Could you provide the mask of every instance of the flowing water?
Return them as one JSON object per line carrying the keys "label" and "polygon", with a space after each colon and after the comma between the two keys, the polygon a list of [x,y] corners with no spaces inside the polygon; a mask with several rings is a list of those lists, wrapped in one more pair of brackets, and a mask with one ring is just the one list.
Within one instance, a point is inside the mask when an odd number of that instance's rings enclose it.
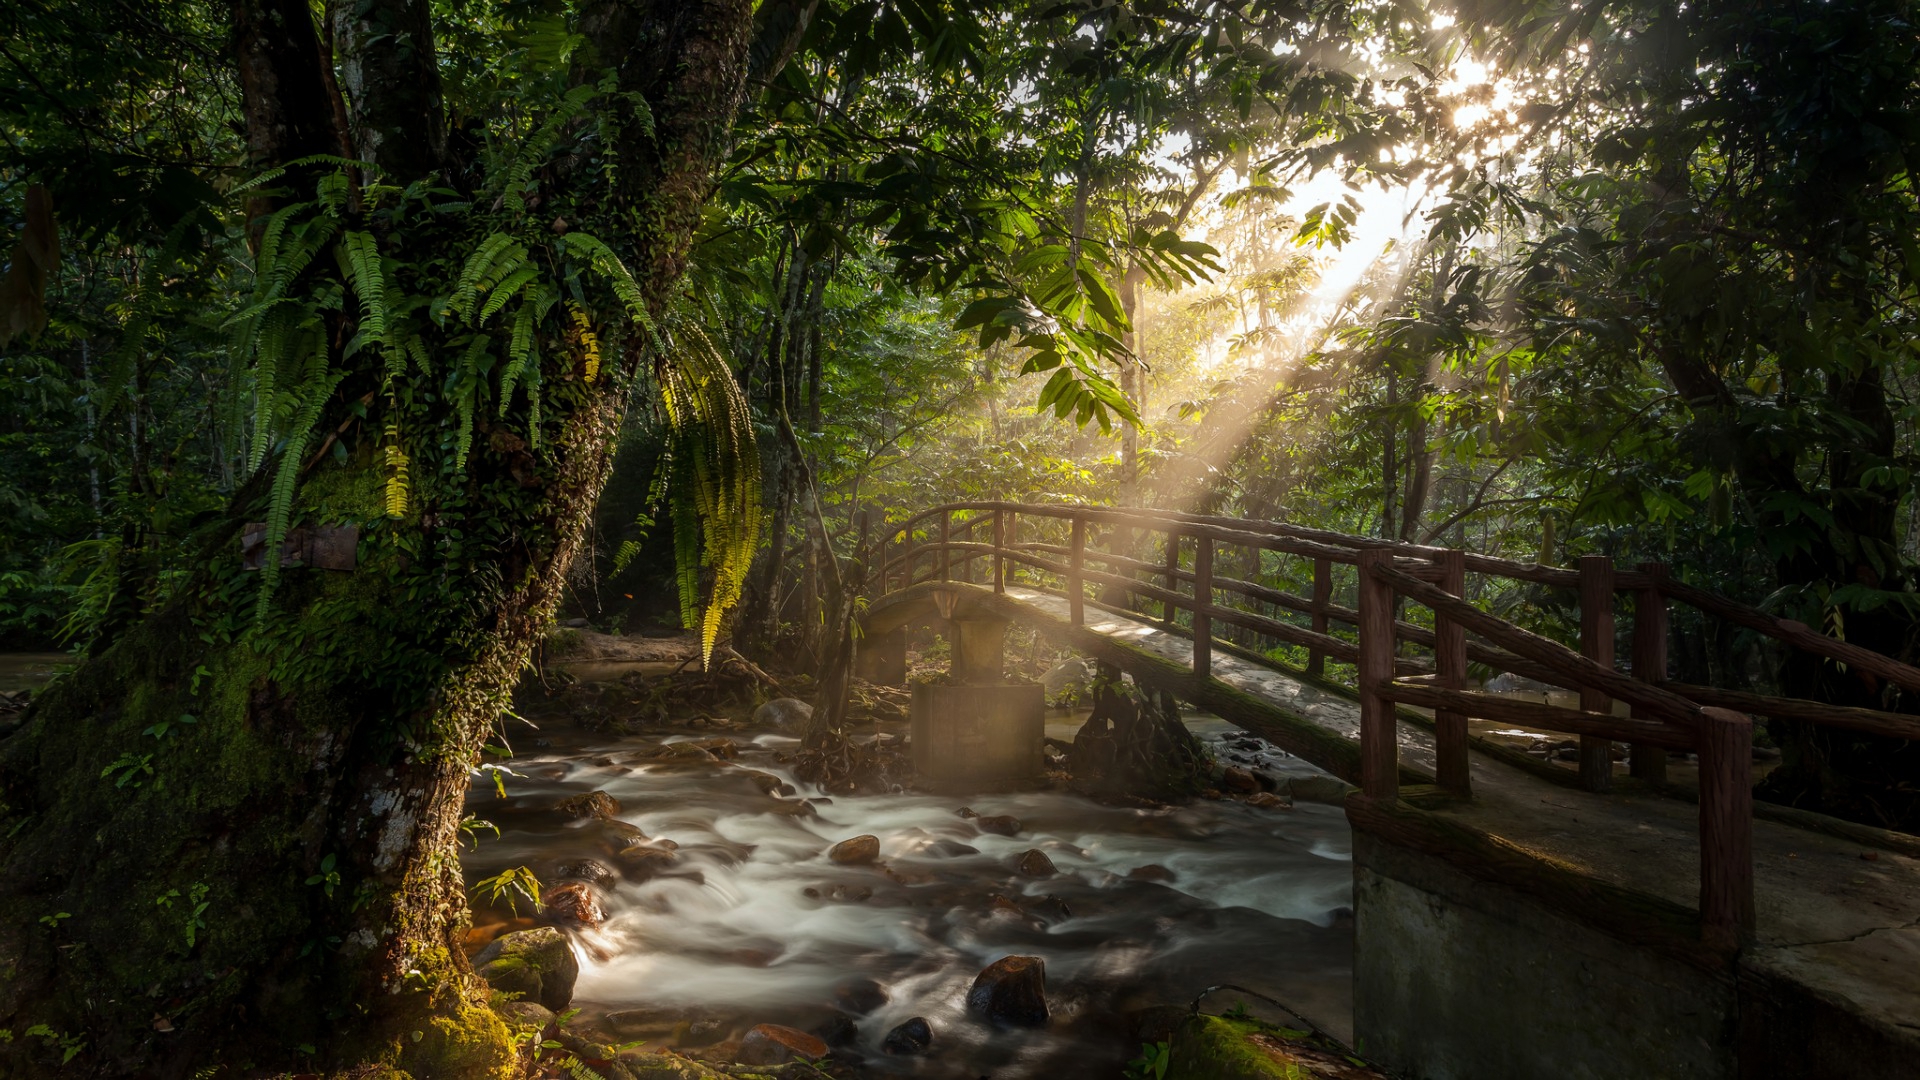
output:
{"label": "flowing water", "polygon": [[[1352,933],[1349,831],[1339,807],[1302,803],[1290,812],[1206,799],[1167,809],[1116,809],[1059,790],[956,798],[912,793],[827,799],[792,776],[777,757],[799,740],[772,732],[732,731],[738,759],[655,758],[663,746],[714,734],[688,730],[645,737],[550,736],[514,759],[505,801],[487,778],[476,779],[468,810],[500,825],[466,860],[469,882],[523,864],[548,881],[564,863],[585,857],[620,866],[608,852],[634,841],[625,826],[571,821],[547,809],[565,797],[600,788],[619,800],[619,821],[679,845],[671,864],[599,889],[605,924],[576,932],[578,1023],[609,1037],[724,1057],[731,1041],[759,1022],[823,1031],[851,1019],[858,1033],[841,1052],[867,1074],[939,1077],[1114,1076],[1139,1047],[1126,1019],[1135,1009],[1188,1001],[1211,984],[1232,983],[1280,1000],[1336,1036],[1349,1028]],[[1043,1029],[995,1028],[964,1011],[965,992],[981,968],[1009,953],[1043,957],[1052,1019]],[[1189,723],[1224,759],[1235,754],[1280,777],[1318,774],[1311,766],[1268,747],[1249,753],[1238,730],[1204,716]],[[889,1029],[913,1016],[928,1018],[936,1036],[926,1057],[887,1056],[880,1046]],[[833,843],[862,833],[881,839],[877,866],[840,866],[826,858]],[[956,813],[964,805],[983,815],[1013,815],[1025,826],[1012,837],[986,833]],[[1010,864],[1028,848],[1045,852],[1059,871],[1048,879],[1018,876]],[[764,792],[750,771],[774,774],[793,795]],[[1149,880],[1129,873],[1153,865],[1171,872],[1171,880]],[[1071,739],[1073,723],[1058,721],[1047,734]],[[1209,1000],[1217,1010],[1233,1003],[1229,991]]]}

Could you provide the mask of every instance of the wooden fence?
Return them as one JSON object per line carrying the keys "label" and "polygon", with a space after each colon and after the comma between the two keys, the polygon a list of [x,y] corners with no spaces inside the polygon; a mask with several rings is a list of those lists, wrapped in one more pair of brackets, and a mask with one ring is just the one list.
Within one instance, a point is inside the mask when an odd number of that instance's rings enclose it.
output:
{"label": "wooden fence", "polygon": [[[1518,724],[1579,737],[1581,783],[1592,792],[1611,789],[1615,742],[1629,745],[1629,773],[1656,785],[1665,782],[1669,750],[1690,751],[1699,758],[1702,937],[1728,946],[1750,936],[1753,927],[1751,713],[1920,740],[1920,717],[1668,681],[1668,610],[1674,601],[1919,694],[1919,669],[1675,580],[1656,562],[1618,571],[1607,556],[1584,556],[1577,570],[1523,563],[1469,551],[1398,543],[1282,524],[1161,511],[995,501],[943,504],[888,525],[871,559],[873,592],[882,593],[933,580],[965,580],[1004,590],[1017,567],[1028,568],[1028,584],[1066,596],[1071,623],[1083,625],[1087,604],[1138,616],[1139,599],[1155,607],[1164,628],[1192,636],[1192,668],[1202,676],[1210,673],[1217,624],[1305,648],[1307,673],[1325,676],[1327,658],[1351,664],[1361,711],[1362,794],[1372,800],[1398,797],[1396,703],[1434,711],[1438,786],[1456,796],[1470,797],[1468,718]],[[1574,589],[1581,603],[1578,651],[1488,613],[1467,600],[1469,574]],[[1578,692],[1577,709],[1514,699],[1467,689],[1470,662]],[[1301,595],[1221,572],[1221,554],[1235,552],[1263,578],[1264,552],[1311,563],[1311,594]],[[1624,591],[1634,599],[1630,674],[1615,670],[1615,599]],[[1334,567],[1354,567],[1357,600],[1351,608],[1334,602]],[[1395,616],[1405,602],[1429,609],[1431,627]],[[1307,617],[1305,627],[1276,617],[1283,611]],[[1627,703],[1629,716],[1614,715],[1615,701]]]}

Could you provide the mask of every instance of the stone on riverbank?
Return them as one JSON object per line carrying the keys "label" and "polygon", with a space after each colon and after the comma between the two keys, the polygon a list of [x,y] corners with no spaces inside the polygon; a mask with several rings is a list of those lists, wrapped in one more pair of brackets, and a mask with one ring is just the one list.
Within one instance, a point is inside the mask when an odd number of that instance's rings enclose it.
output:
{"label": "stone on riverbank", "polygon": [[752,715],[752,724],[786,729],[806,726],[810,721],[814,711],[812,706],[795,698],[779,698],[767,702],[756,709]]}
{"label": "stone on riverbank", "polygon": [[828,851],[830,861],[840,865],[870,865],[879,858],[880,844],[878,837],[868,834],[841,841]]}
{"label": "stone on riverbank", "polygon": [[933,1034],[929,1021],[922,1017],[913,1017],[892,1029],[884,1038],[881,1048],[885,1054],[900,1056],[917,1056],[925,1053],[931,1046]]}
{"label": "stone on riverbank", "polygon": [[558,922],[582,926],[596,926],[606,920],[606,914],[592,885],[583,881],[564,881],[547,888],[542,895],[542,906],[548,917]]}
{"label": "stone on riverbank", "polygon": [[1045,1024],[1049,1015],[1045,994],[1045,966],[1042,957],[1011,955],[998,960],[979,973],[968,992],[966,1003],[969,1010],[997,1023],[1037,1026]]}
{"label": "stone on riverbank", "polygon": [[1014,866],[1016,872],[1022,876],[1041,878],[1054,876],[1058,870],[1045,853],[1037,849],[1029,849],[1017,857]]}
{"label": "stone on riverbank", "polygon": [[1023,829],[1023,823],[1017,818],[1010,815],[977,816],[974,823],[983,832],[1009,837],[1019,834]]}
{"label": "stone on riverbank", "polygon": [[554,808],[571,818],[610,821],[620,813],[621,807],[617,800],[605,791],[598,789],[562,800]]}
{"label": "stone on riverbank", "polygon": [[734,1057],[738,1063],[753,1065],[778,1065],[799,1059],[816,1060],[826,1057],[829,1049],[824,1041],[817,1037],[793,1028],[771,1024],[761,1024],[750,1030],[742,1041]]}
{"label": "stone on riverbank", "polygon": [[495,991],[520,994],[519,1000],[535,1002],[555,1012],[563,1011],[570,1002],[580,968],[566,936],[551,926],[509,933],[498,938],[474,957],[473,968]]}

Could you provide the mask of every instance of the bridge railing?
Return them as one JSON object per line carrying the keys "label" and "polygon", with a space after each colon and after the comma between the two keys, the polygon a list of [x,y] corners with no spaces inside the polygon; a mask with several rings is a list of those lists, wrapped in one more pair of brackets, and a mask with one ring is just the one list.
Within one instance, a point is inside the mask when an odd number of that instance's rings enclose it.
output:
{"label": "bridge railing", "polygon": [[[1579,737],[1581,783],[1604,792],[1612,785],[1614,744],[1628,744],[1630,774],[1654,784],[1665,783],[1669,751],[1686,750],[1698,756],[1703,930],[1710,939],[1732,942],[1753,926],[1751,843],[1751,712],[1901,738],[1920,739],[1920,717],[1670,681],[1666,678],[1669,607],[1675,600],[1797,649],[1920,694],[1919,669],[1675,580],[1660,563],[1620,571],[1604,556],[1585,556],[1577,569],[1523,563],[1466,551],[1365,538],[1278,523],[1149,510],[981,500],[933,507],[887,525],[873,559],[873,590],[881,593],[931,580],[969,580],[1001,591],[1018,579],[1065,596],[1072,625],[1082,625],[1088,605],[1140,617],[1143,600],[1167,629],[1192,636],[1192,668],[1204,676],[1212,667],[1217,627],[1302,647],[1308,674],[1325,677],[1327,659],[1352,665],[1362,714],[1362,790],[1368,798],[1392,799],[1399,789],[1395,704],[1433,710],[1438,786],[1462,797],[1471,795],[1468,718],[1520,724]],[[1578,650],[1521,629],[1467,601],[1468,574],[1573,589],[1580,598]],[[1470,662],[1577,692],[1577,709],[1472,691],[1467,687]],[[1630,675],[1615,670],[1615,606],[1620,592],[1633,598]],[[1335,603],[1336,569],[1353,584],[1354,606]],[[1264,553],[1298,561],[1288,576],[1267,572]],[[1431,625],[1420,625],[1395,612],[1409,602],[1428,609]],[[1313,584],[1304,595],[1265,583],[1278,576]],[[1306,627],[1280,618],[1305,616]]]}

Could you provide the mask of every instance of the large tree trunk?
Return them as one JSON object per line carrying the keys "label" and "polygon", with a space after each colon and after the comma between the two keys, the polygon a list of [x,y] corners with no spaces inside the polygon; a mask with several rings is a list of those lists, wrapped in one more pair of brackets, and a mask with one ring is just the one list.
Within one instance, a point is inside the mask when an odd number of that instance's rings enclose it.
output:
{"label": "large tree trunk", "polygon": [[[351,571],[286,568],[260,625],[250,615],[259,577],[240,568],[241,523],[262,515],[267,485],[260,477],[236,498],[227,522],[207,533],[201,567],[169,608],[129,629],[37,699],[26,726],[0,748],[0,1028],[0,1074],[176,1077],[333,1069],[383,1061],[422,1077],[507,1077],[520,1072],[520,1051],[457,947],[468,917],[455,845],[471,770],[561,593],[566,572],[605,476],[638,349],[612,377],[579,378],[578,354],[549,355],[548,436],[536,449],[512,422],[479,420],[465,474],[419,455],[418,509],[397,520],[383,514],[379,438],[363,437],[345,461],[318,454],[303,475],[294,523],[359,528],[358,563]],[[621,179],[607,209],[636,230],[617,239],[655,313],[679,272],[741,95],[750,29],[750,0],[609,2],[582,20],[591,44],[650,107],[652,126],[615,118]],[[324,102],[307,5],[243,0],[237,8],[243,86],[262,166],[307,152],[335,134],[308,124]],[[423,76],[378,54],[379,41],[431,65],[431,38],[379,36],[343,21],[340,36],[372,41],[349,69],[362,122],[389,125],[378,138],[354,140],[392,170],[437,160],[436,131],[408,131],[405,116],[440,122],[429,87],[369,112],[380,79]],[[374,397],[381,364],[370,348],[349,362],[325,430]],[[351,5],[360,17],[410,28],[425,12],[418,0]],[[408,421],[452,430],[450,404],[415,405]],[[291,33],[283,48],[257,38]]]}

